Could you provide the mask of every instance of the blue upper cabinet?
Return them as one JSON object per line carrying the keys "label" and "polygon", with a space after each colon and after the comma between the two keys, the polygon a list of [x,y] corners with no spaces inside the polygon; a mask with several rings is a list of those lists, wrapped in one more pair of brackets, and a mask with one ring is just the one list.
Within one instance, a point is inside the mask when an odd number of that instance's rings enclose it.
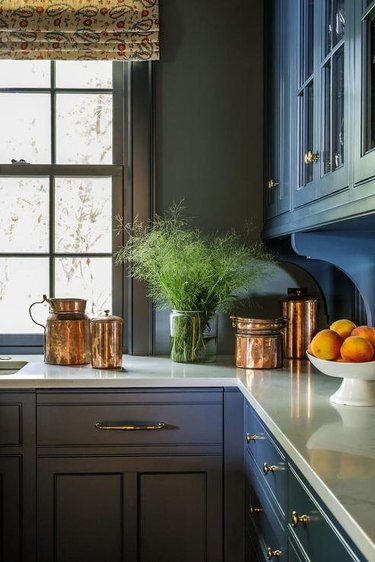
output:
{"label": "blue upper cabinet", "polygon": [[350,128],[349,111],[350,47],[348,23],[352,3],[345,0],[294,0],[293,19],[295,60],[291,63],[296,70],[292,87],[291,108],[291,117],[294,133],[294,148],[296,156],[296,165],[294,171],[294,180],[293,207],[295,208],[349,187],[349,140],[351,133]]}
{"label": "blue upper cabinet", "polygon": [[367,0],[356,0],[355,5],[355,86],[354,92],[355,106],[355,114],[354,118],[355,128],[355,170],[354,179],[356,184],[366,183],[375,179],[375,2]]}
{"label": "blue upper cabinet", "polygon": [[288,33],[288,14],[289,10],[285,8],[289,1],[272,0],[266,4],[265,25],[267,30],[266,69],[265,85],[266,91],[265,113],[266,133],[265,168],[265,175],[264,196],[266,220],[288,212],[290,208],[290,175],[291,159],[286,156],[290,154],[290,122],[288,118],[289,112],[289,47],[287,39]]}

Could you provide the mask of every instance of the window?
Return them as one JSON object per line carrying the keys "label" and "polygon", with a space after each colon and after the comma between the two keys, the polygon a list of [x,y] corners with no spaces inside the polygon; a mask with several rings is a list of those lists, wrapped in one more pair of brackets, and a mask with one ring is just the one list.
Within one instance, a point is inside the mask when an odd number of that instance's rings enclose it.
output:
{"label": "window", "polygon": [[[0,61],[0,111],[2,118],[0,143],[0,345],[8,349],[20,346],[25,350],[42,344],[41,329],[29,318],[28,309],[34,301],[41,301],[43,294],[59,297],[77,297],[87,299],[86,311],[91,317],[107,309],[121,315],[123,301],[122,272],[120,267],[114,267],[112,256],[116,242],[113,226],[113,216],[124,214],[124,155],[126,143],[124,137],[124,94],[128,63],[101,61],[42,61]],[[46,318],[47,310],[40,307],[40,322]]]}

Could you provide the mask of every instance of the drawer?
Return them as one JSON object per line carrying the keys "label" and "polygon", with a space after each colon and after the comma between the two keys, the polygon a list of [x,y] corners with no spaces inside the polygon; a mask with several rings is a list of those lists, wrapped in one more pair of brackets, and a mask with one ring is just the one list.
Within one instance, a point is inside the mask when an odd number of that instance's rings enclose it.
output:
{"label": "drawer", "polygon": [[0,394],[0,447],[27,447],[35,447],[35,391],[26,391],[22,392],[7,390],[2,390]]}
{"label": "drawer", "polygon": [[246,526],[249,532],[251,532],[251,528],[255,528],[257,535],[262,536],[265,544],[273,549],[277,549],[285,551],[285,521],[280,517],[280,513],[267,486],[260,478],[257,469],[255,472],[252,466],[252,461],[250,456],[246,454],[245,471],[245,493],[246,503],[245,507],[246,511]]}
{"label": "drawer", "polygon": [[222,391],[206,391],[198,392],[184,391],[180,392],[128,393],[86,393],[67,394],[43,394],[38,396],[37,421],[37,446],[138,446],[157,445],[161,446],[186,445],[222,445]]}
{"label": "drawer", "polygon": [[[290,511],[289,516],[288,531],[293,538],[297,538],[307,555],[308,559],[312,562],[319,562],[323,560],[337,560],[341,562],[348,562],[359,561],[356,556],[335,527],[330,517],[326,514],[317,501],[303,483],[292,467],[289,468],[289,479]],[[296,517],[302,517],[306,516],[306,522],[296,521],[292,522],[292,513],[295,512]]]}
{"label": "drawer", "polygon": [[22,405],[21,403],[5,403],[1,400],[0,405],[0,446],[21,446],[21,427]]}
{"label": "drawer", "polygon": [[246,449],[254,464],[257,468],[262,479],[274,497],[283,517],[285,517],[287,502],[287,465],[285,457],[272,439],[259,419],[247,404],[245,413],[246,443]]}

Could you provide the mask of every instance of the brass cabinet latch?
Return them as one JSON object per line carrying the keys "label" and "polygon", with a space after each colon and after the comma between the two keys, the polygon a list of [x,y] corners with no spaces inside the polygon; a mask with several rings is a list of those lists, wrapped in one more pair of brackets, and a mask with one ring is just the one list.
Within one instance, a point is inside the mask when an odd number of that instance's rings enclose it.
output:
{"label": "brass cabinet latch", "polygon": [[299,517],[296,511],[292,511],[291,521],[292,525],[293,528],[297,527],[298,523],[302,523],[305,526],[310,519],[310,517],[304,514],[300,516]]}
{"label": "brass cabinet latch", "polygon": [[314,153],[310,150],[308,150],[304,155],[304,163],[306,164],[310,164],[316,162],[320,160],[320,153],[318,152]]}

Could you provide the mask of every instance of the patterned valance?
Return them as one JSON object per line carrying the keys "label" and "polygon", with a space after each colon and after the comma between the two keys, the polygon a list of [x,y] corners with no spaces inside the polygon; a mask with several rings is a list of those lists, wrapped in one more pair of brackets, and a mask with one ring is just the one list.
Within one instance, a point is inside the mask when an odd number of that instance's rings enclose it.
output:
{"label": "patterned valance", "polygon": [[70,0],[59,2],[55,0],[0,0],[0,58],[4,59],[107,60],[159,60],[159,27],[158,0]]}

